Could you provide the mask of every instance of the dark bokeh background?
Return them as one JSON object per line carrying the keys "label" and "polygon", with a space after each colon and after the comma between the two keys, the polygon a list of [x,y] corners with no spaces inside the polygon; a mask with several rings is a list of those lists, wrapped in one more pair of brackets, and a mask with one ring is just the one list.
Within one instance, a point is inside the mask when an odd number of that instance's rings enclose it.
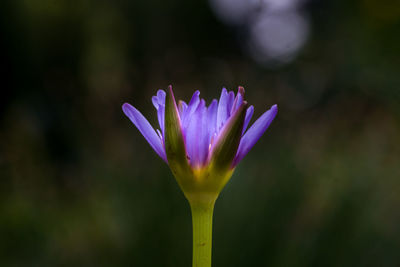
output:
{"label": "dark bokeh background", "polygon": [[264,0],[251,1],[225,0],[133,0],[129,1],[59,0],[3,0],[0,5],[1,65],[0,131],[0,266],[191,266],[191,223],[189,207],[165,163],[159,159],[121,110],[122,102],[132,102],[155,126],[156,115],[150,99],[157,89],[173,84],[177,98],[187,100],[197,88],[208,101],[219,96],[222,85],[234,90],[240,85],[245,86],[248,101],[256,107],[256,117],[273,104],[279,104],[279,113],[269,130],[241,163],[216,204],[214,222],[213,263],[219,266],[400,266],[400,2],[395,0],[332,0],[328,1]]}

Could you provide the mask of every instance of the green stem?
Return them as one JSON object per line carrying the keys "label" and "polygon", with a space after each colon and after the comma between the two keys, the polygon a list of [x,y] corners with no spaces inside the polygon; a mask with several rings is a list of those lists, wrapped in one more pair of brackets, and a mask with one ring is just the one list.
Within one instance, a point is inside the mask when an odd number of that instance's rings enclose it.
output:
{"label": "green stem", "polygon": [[191,210],[192,214],[193,232],[193,267],[211,267],[212,236],[212,222],[213,212],[215,200],[210,201],[190,201]]}

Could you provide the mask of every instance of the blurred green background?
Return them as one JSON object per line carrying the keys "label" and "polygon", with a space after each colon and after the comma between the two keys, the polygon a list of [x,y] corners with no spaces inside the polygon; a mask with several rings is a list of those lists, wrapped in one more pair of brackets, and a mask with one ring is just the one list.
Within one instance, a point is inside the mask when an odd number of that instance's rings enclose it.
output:
{"label": "blurred green background", "polygon": [[191,266],[191,226],[190,209],[165,163],[157,156],[121,110],[122,103],[129,102],[138,108],[156,126],[156,114],[150,99],[157,89],[173,84],[176,98],[188,100],[195,89],[206,99],[218,98],[223,86],[235,91],[238,85],[245,86],[248,101],[255,106],[256,118],[274,103],[279,104],[279,114],[268,131],[241,163],[216,204],[214,222],[213,266],[400,266],[400,2],[396,0],[332,0],[328,1],[276,0],[122,0],[118,1],[70,0],[2,0],[0,6],[1,69],[0,130],[0,266]]}

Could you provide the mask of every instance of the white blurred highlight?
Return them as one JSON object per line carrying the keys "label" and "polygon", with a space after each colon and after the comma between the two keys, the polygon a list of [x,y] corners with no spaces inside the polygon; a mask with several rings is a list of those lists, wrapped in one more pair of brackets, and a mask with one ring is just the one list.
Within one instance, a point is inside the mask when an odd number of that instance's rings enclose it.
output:
{"label": "white blurred highlight", "polygon": [[248,41],[248,51],[253,58],[258,62],[262,63],[266,63],[269,61],[277,61],[274,63],[285,63],[291,61],[296,55],[299,50],[305,43],[309,34],[309,25],[307,20],[302,16],[296,12],[290,12],[288,13],[273,13],[260,16],[260,19],[250,26],[250,38]]}
{"label": "white blurred highlight", "polygon": [[242,42],[245,46],[247,52],[256,62],[266,65],[280,65],[292,61],[307,41],[310,31],[310,25],[306,16],[299,10],[306,0],[209,0],[211,6],[218,17],[224,22],[233,26],[242,26],[237,29],[245,29],[248,34],[246,41]]}

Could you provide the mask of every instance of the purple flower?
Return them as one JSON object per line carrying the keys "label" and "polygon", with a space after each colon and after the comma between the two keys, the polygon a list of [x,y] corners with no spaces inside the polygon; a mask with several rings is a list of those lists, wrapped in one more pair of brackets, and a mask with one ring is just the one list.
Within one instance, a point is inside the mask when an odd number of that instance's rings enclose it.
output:
{"label": "purple flower", "polygon": [[193,266],[211,266],[212,218],[214,204],[220,193],[232,175],[237,165],[265,132],[277,114],[277,108],[275,104],[259,118],[255,122],[251,127],[247,129],[254,111],[253,105],[249,107],[244,98],[244,89],[240,86],[237,95],[223,88],[219,101],[214,99],[207,107],[205,100],[199,98],[200,92],[196,91],[188,104],[183,101],[176,103],[171,85],[167,92],[159,90],[152,100],[157,112],[159,124],[159,129],[155,130],[140,112],[128,103],[123,104],[123,111],[135,125],[156,152],[169,166],[191,207],[193,222]]}
{"label": "purple flower", "polygon": [[[184,153],[183,158],[180,154],[180,161],[187,161],[188,166],[193,169],[201,169],[209,165],[213,162],[220,164],[226,164],[232,169],[237,165],[256,143],[267,129],[277,114],[277,104],[273,106],[263,114],[248,128],[254,110],[253,106],[248,106],[244,98],[244,88],[240,86],[236,96],[233,91],[229,92],[223,87],[219,101],[215,99],[207,106],[205,100],[199,98],[200,92],[196,90],[188,104],[182,100],[176,105],[171,85],[168,92],[170,96],[170,110],[166,109],[167,104],[166,100],[167,92],[158,89],[157,95],[152,97],[153,104],[157,111],[159,129],[155,130],[142,114],[134,107],[127,103],[123,104],[122,108],[127,117],[131,120],[155,151],[164,161],[170,165],[178,153]],[[176,132],[172,129],[170,140],[166,136],[168,131],[167,127],[176,127]],[[181,136],[181,141],[174,140],[176,135]],[[171,149],[168,151],[168,143],[171,139]]]}

